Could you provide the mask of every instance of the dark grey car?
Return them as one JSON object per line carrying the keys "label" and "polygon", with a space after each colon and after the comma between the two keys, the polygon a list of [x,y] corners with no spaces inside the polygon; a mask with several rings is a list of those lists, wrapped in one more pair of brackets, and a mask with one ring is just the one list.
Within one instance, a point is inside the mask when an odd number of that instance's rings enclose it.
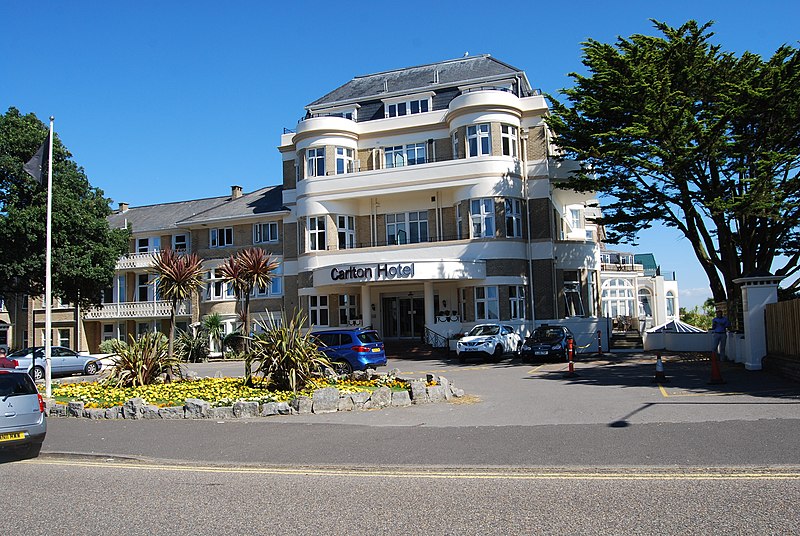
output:
{"label": "dark grey car", "polygon": [[15,451],[26,457],[33,457],[38,456],[46,434],[46,423],[44,402],[32,379],[28,373],[12,370],[0,370],[0,452]]}

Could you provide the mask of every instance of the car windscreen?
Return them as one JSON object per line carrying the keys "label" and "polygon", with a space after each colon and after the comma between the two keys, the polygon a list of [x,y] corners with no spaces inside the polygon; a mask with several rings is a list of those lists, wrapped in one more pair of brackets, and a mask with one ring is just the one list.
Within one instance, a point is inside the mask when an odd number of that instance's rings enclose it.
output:
{"label": "car windscreen", "polygon": [[376,331],[369,331],[367,332],[358,333],[357,336],[360,342],[367,344],[368,343],[378,343],[382,341]]}
{"label": "car windscreen", "polygon": [[536,329],[533,334],[532,337],[533,340],[538,342],[545,341],[560,340],[563,336],[563,331],[556,329]]}
{"label": "car windscreen", "polygon": [[0,374],[0,398],[4,399],[10,396],[37,394],[35,385],[28,374]]}
{"label": "car windscreen", "polygon": [[13,358],[24,357],[30,353],[32,351],[28,348],[23,349],[19,350],[13,352],[7,355],[9,356],[6,357]]}
{"label": "car windscreen", "polygon": [[467,334],[469,336],[480,336],[497,335],[500,330],[499,326],[495,325],[479,325],[472,328]]}

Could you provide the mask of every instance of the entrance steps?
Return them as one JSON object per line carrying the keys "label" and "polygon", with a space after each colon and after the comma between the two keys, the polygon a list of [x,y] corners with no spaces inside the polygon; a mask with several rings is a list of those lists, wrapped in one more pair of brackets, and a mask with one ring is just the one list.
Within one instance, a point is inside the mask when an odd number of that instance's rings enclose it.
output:
{"label": "entrance steps", "polygon": [[419,340],[390,339],[384,341],[384,347],[387,358],[410,359],[439,359],[446,353],[446,349],[435,349]]}
{"label": "entrance steps", "polygon": [[643,340],[640,333],[637,331],[634,330],[626,332],[612,332],[610,344],[611,350],[620,350],[643,349]]}

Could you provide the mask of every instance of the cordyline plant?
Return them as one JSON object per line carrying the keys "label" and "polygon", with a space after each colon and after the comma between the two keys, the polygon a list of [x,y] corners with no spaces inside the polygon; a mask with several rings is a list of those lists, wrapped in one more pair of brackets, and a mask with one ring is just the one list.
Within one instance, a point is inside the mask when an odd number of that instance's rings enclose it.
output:
{"label": "cordyline plant", "polygon": [[113,349],[117,359],[107,374],[105,382],[116,387],[131,387],[149,385],[157,382],[163,374],[171,375],[176,369],[180,375],[179,359],[168,355],[166,338],[162,333],[156,332],[144,333],[138,340],[131,336],[129,345],[115,339],[113,343]]}
{"label": "cordyline plant", "polygon": [[251,348],[251,360],[256,367],[255,374],[261,376],[268,387],[280,390],[290,390],[296,393],[304,388],[310,379],[321,377],[331,366],[330,362],[319,349],[309,331],[304,331],[303,327],[307,319],[302,313],[298,312],[287,323],[282,324],[270,317],[269,324],[259,324],[265,330],[253,338]]}
{"label": "cordyline plant", "polygon": [[175,322],[176,311],[178,302],[191,298],[192,294],[202,287],[204,271],[202,267],[202,261],[195,253],[180,254],[170,249],[166,249],[153,254],[154,269],[157,275],[154,281],[159,295],[171,303],[170,314],[170,323],[168,345],[168,354],[171,358],[174,354]]}
{"label": "cordyline plant", "polygon": [[272,275],[280,264],[262,249],[257,246],[241,250],[227,259],[220,268],[220,272],[224,280],[233,286],[239,311],[239,315],[242,320],[242,349],[245,355],[245,381],[248,386],[252,384],[251,370],[252,364],[249,358],[250,354],[250,299],[253,289],[266,287],[272,282]]}

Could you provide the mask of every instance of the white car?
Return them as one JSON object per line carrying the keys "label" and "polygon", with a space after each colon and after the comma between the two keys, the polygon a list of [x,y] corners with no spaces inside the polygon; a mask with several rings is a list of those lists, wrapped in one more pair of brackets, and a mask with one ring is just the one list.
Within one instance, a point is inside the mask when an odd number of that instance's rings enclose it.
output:
{"label": "white car", "polygon": [[492,358],[498,361],[505,353],[517,353],[521,349],[522,341],[520,335],[515,332],[512,326],[497,324],[480,324],[475,326],[464,336],[457,341],[456,350],[459,361],[464,362],[467,357],[474,355],[485,358]]}

